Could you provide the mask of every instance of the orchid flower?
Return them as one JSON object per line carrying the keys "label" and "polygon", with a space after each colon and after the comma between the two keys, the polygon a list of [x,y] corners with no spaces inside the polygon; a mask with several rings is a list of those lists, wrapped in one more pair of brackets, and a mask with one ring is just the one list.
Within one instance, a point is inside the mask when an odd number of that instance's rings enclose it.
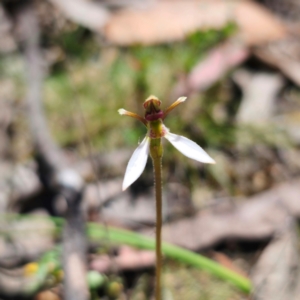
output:
{"label": "orchid flower", "polygon": [[163,123],[163,121],[169,113],[171,111],[180,104],[186,100],[186,97],[181,97],[172,104],[163,112],[160,108],[161,102],[156,96],[150,95],[143,104],[145,109],[145,116],[143,117],[131,112],[127,111],[124,109],[119,109],[118,111],[120,115],[126,115],[134,118],[142,122],[147,128],[147,132],[146,136],[136,149],[131,157],[127,166],[122,188],[124,192],[129,186],[138,179],[145,168],[148,156],[149,156],[151,140],[165,138],[179,151],[186,156],[197,161],[204,163],[214,164],[215,162],[199,145],[185,137],[171,133],[167,127]]}
{"label": "orchid flower", "polygon": [[126,115],[134,118],[142,122],[147,128],[147,132],[146,136],[132,155],[127,166],[123,183],[123,190],[130,186],[135,181],[136,181],[143,171],[146,165],[147,159],[150,153],[153,163],[156,207],[156,277],[155,300],[161,300],[161,290],[162,256],[161,239],[162,217],[162,161],[163,149],[161,140],[164,136],[173,146],[186,156],[195,160],[205,163],[215,163],[213,159],[198,145],[194,142],[182,136],[170,133],[169,129],[164,126],[163,121],[166,117],[173,109],[186,100],[186,97],[181,97],[171,105],[163,112],[160,108],[161,102],[156,96],[150,96],[145,100],[144,105],[145,112],[144,117],[142,117],[134,113],[121,109],[117,111],[122,115]]}

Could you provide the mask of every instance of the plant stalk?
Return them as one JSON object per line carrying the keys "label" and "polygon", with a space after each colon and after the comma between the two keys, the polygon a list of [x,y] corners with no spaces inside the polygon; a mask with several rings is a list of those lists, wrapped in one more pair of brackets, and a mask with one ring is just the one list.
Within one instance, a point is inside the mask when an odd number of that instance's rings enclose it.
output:
{"label": "plant stalk", "polygon": [[156,207],[156,290],[155,292],[156,296],[156,300],[160,300],[161,298],[161,281],[162,263],[161,240],[162,218],[162,177],[161,179],[162,169],[161,159],[162,158],[153,160],[154,173],[155,183]]}
{"label": "plant stalk", "polygon": [[150,153],[152,158],[154,173],[154,180],[156,203],[156,242],[155,246],[156,254],[156,263],[155,296],[155,300],[161,300],[161,284],[162,262],[161,235],[162,223],[162,155],[163,151],[162,149],[161,138],[156,139],[151,139],[150,146]]}

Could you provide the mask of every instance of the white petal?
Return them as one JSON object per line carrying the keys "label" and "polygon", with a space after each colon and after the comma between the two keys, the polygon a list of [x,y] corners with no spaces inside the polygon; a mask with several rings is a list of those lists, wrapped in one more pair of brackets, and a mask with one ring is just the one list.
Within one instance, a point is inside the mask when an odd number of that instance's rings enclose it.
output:
{"label": "white petal", "polygon": [[145,168],[147,160],[149,153],[149,145],[150,139],[147,135],[134,152],[129,161],[127,166],[123,183],[122,187],[123,191],[129,187],[133,182],[137,180]]}
{"label": "white petal", "polygon": [[190,158],[198,161],[203,163],[207,163],[214,164],[215,162],[199,145],[192,141],[182,136],[181,136],[168,132],[165,136],[165,138],[169,140],[171,144],[181,152],[181,153]]}

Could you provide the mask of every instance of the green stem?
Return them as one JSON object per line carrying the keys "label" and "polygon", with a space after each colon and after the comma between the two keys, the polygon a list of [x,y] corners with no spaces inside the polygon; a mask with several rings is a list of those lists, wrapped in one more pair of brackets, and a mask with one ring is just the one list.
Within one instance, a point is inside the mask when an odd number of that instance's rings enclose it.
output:
{"label": "green stem", "polygon": [[155,183],[156,206],[156,293],[155,291],[156,296],[156,300],[160,300],[161,298],[161,281],[162,263],[161,240],[162,218],[162,176],[161,178],[162,170],[161,159],[153,159],[153,163]]}
{"label": "green stem", "polygon": [[155,246],[156,254],[156,277],[155,300],[161,300],[161,284],[162,262],[161,235],[162,223],[162,157],[163,151],[161,141],[161,137],[156,139],[151,139],[150,144],[150,154],[152,158],[154,173],[154,179],[156,202],[156,248]]}
{"label": "green stem", "polygon": [[[223,279],[239,288],[239,289],[248,294],[252,291],[252,285],[249,279],[201,255],[168,243],[162,243],[162,253],[169,258],[177,260],[181,262],[195,267],[196,268],[206,271],[221,279]],[[107,228],[101,224],[91,223],[87,223],[87,229],[89,238],[93,241],[98,241],[109,236],[110,241],[120,244],[125,244],[143,249],[155,249],[156,245],[155,241],[153,239],[134,232],[118,228],[109,227],[107,233]],[[7,221],[12,221],[16,219],[25,219],[29,220],[41,218],[45,217],[34,217],[31,215],[14,215],[2,214],[1,217]],[[50,217],[56,226],[56,234],[60,233],[64,224],[64,219],[57,217]]]}
{"label": "green stem", "polygon": [[[248,294],[251,292],[252,286],[249,279],[207,258],[201,255],[168,243],[162,243],[162,252],[166,256],[197,268],[208,272],[219,278],[227,281],[234,285],[244,292]],[[134,232],[110,227],[109,230],[109,236],[110,240],[120,243],[124,243],[131,246],[146,249],[156,249],[156,244],[153,239]],[[105,236],[105,232],[102,225],[98,224],[90,223],[88,225],[88,236],[94,240],[99,240]]]}

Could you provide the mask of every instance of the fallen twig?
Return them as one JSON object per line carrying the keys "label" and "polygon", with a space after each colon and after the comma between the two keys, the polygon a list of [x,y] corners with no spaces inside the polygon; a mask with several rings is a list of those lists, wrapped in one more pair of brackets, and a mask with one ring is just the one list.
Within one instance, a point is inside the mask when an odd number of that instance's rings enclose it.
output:
{"label": "fallen twig", "polygon": [[26,63],[28,90],[26,98],[28,113],[28,118],[30,122],[32,135],[37,155],[39,159],[40,172],[43,183],[53,192],[63,196],[67,203],[66,220],[66,224],[64,230],[64,248],[63,263],[65,276],[64,283],[64,299],[69,300],[87,300],[89,294],[86,279],[86,246],[83,219],[81,209],[81,205],[83,186],[83,182],[80,175],[68,166],[62,152],[53,140],[48,129],[41,101],[42,97],[42,89],[45,72],[43,68],[43,60],[39,43],[39,27],[33,4],[29,1],[18,7],[16,12],[19,37],[22,43],[24,50],[24,58]]}

